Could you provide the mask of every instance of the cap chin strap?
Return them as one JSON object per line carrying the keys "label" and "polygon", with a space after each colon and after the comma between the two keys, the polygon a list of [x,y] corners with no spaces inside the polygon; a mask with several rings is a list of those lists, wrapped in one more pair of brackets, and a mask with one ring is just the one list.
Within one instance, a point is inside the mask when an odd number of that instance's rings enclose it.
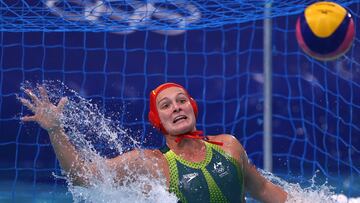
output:
{"label": "cap chin strap", "polygon": [[188,133],[186,133],[178,135],[177,134],[177,138],[175,140],[176,143],[180,143],[183,139],[196,139],[206,141],[206,142],[221,146],[223,146],[223,142],[211,141],[207,136],[203,136],[203,132],[198,130]]}

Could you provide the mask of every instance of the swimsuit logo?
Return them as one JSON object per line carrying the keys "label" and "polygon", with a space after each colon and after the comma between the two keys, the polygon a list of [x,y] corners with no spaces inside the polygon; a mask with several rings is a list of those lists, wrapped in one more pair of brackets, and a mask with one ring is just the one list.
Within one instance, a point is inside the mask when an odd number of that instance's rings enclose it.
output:
{"label": "swimsuit logo", "polygon": [[192,173],[184,175],[183,176],[182,180],[187,181],[185,182],[189,182],[193,179],[198,176],[198,173],[194,172],[195,173]]}
{"label": "swimsuit logo", "polygon": [[180,186],[185,188],[189,188],[190,186],[190,181],[191,181],[199,175],[198,173],[194,172],[195,173],[191,173],[183,175],[181,180],[180,182]]}
{"label": "swimsuit logo", "polygon": [[219,163],[214,163],[214,169],[217,173],[221,173],[224,172],[225,169],[223,165],[222,166],[222,162],[217,162]]}
{"label": "swimsuit logo", "polygon": [[214,168],[213,172],[216,173],[218,173],[220,177],[223,177],[229,174],[229,172],[227,171],[225,171],[225,167],[223,166],[222,162],[216,162],[218,163],[214,163],[213,169]]}

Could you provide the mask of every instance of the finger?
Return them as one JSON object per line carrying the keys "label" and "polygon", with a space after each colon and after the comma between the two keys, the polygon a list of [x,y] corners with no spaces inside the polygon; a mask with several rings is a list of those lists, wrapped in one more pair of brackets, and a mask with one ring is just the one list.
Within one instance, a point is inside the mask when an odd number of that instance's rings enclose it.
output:
{"label": "finger", "polygon": [[68,98],[66,97],[62,97],[57,106],[58,107],[60,111],[62,111],[64,107],[67,103],[68,102]]}
{"label": "finger", "polygon": [[37,121],[36,116],[25,116],[21,118],[22,121],[27,122],[33,121]]}
{"label": "finger", "polygon": [[44,86],[39,86],[40,95],[42,100],[48,103],[50,102],[47,91],[46,90]]}
{"label": "finger", "polygon": [[31,98],[35,105],[38,105],[40,102],[36,95],[30,90],[29,89],[25,89],[24,92]]}
{"label": "finger", "polygon": [[20,98],[21,103],[25,106],[30,110],[33,112],[35,112],[35,108],[31,103],[29,100],[22,98]]}

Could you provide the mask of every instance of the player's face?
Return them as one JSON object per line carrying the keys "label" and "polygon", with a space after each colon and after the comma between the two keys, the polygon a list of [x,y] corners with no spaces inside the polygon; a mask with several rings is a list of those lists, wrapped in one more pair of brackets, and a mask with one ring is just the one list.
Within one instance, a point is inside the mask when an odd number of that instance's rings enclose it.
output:
{"label": "player's face", "polygon": [[196,121],[195,117],[194,112],[189,99],[187,95],[183,89],[178,87],[170,87],[160,92],[156,99],[156,103],[159,116],[161,122],[167,132],[172,135],[176,135],[186,133],[195,130],[195,125]]}

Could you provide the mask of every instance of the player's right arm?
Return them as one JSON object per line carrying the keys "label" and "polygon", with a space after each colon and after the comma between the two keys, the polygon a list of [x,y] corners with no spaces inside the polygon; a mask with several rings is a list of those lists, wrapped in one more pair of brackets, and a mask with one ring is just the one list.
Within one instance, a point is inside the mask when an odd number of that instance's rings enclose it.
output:
{"label": "player's right arm", "polygon": [[80,158],[79,152],[75,149],[74,145],[70,142],[61,124],[60,118],[64,108],[68,100],[66,97],[61,98],[57,105],[52,104],[44,87],[40,86],[39,88],[40,96],[39,98],[36,94],[28,89],[23,90],[30,99],[30,100],[23,98],[19,98],[22,104],[34,113],[34,115],[21,117],[21,120],[25,122],[37,122],[42,128],[48,132],[50,140],[61,167],[70,178],[73,183],[79,185],[85,185],[88,183],[86,174],[93,172],[95,176],[96,171],[93,165]]}
{"label": "player's right arm", "polygon": [[[101,178],[96,164],[90,161],[84,160],[74,146],[70,141],[63,128],[60,121],[61,115],[65,106],[68,101],[66,97],[62,98],[57,105],[52,104],[44,87],[39,86],[40,97],[36,96],[31,90],[25,89],[24,91],[30,99],[20,98],[21,103],[34,113],[34,115],[21,117],[21,120],[25,122],[36,122],[44,129],[48,132],[52,146],[60,163],[61,167],[70,178],[70,180],[73,184],[86,186],[90,184],[89,178],[94,178],[94,176]],[[111,159],[104,161],[108,167],[116,172],[116,182],[121,183],[135,178],[142,174],[155,178],[163,177],[163,175],[159,173],[159,167],[162,168],[164,163],[164,158],[159,150],[133,150]]]}

